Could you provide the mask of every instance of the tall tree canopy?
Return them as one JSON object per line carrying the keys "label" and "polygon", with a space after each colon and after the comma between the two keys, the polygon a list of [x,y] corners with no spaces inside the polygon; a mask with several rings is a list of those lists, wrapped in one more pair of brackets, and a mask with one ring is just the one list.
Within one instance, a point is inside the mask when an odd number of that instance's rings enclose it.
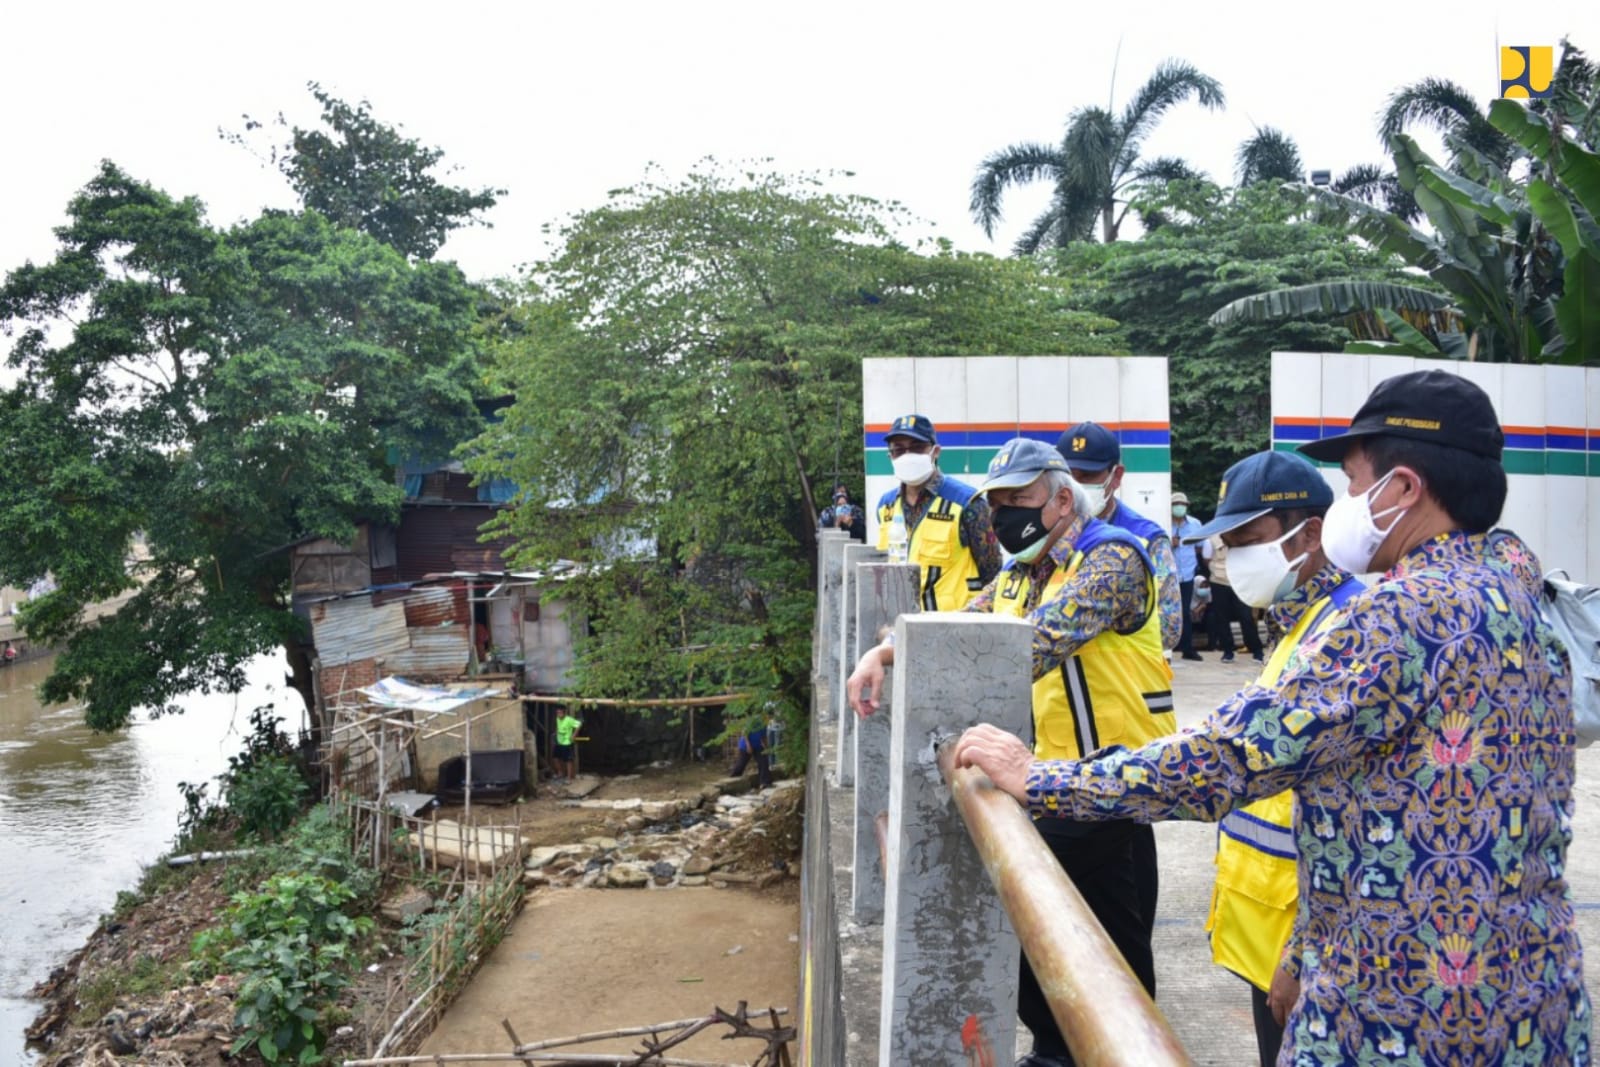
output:
{"label": "tall tree canopy", "polygon": [[[397,516],[401,495],[384,460],[386,447],[411,448],[441,432],[462,439],[476,432],[475,295],[453,265],[409,261],[395,248],[314,212],[272,213],[225,231],[208,225],[199,200],[173,198],[106,163],[70,205],[53,261],[12,270],[0,286],[0,319],[15,339],[8,357],[20,378],[0,396],[0,449],[8,474],[0,483],[0,579],[23,585],[52,574],[56,590],[29,605],[22,620],[31,638],[65,645],[41,691],[46,700],[83,700],[91,726],[115,729],[139,706],[162,708],[184,691],[239,688],[247,659],[285,644],[303,694],[310,680],[288,601],[286,546],[309,535],[348,541],[358,520]],[[84,608],[133,589],[138,592],[113,618],[86,625]],[[131,576],[127,561],[131,541],[142,532],[149,556]]]}
{"label": "tall tree canopy", "polygon": [[1080,244],[1060,255],[1060,268],[1078,278],[1086,306],[1116,319],[1131,352],[1168,356],[1173,437],[1173,478],[1200,510],[1209,508],[1222,472],[1234,461],[1268,446],[1270,438],[1270,353],[1275,350],[1336,351],[1352,336],[1348,323],[1328,320],[1239,321],[1218,327],[1207,320],[1214,310],[1238,297],[1334,277],[1379,283],[1403,277],[1399,260],[1349,241],[1342,226],[1308,217],[1303,195],[1269,183],[1229,190],[1204,182],[1181,182],[1141,205],[1168,220],[1138,241],[1105,246]]}
{"label": "tall tree canopy", "polygon": [[994,152],[981,163],[971,185],[970,212],[989,237],[1001,218],[1001,198],[1008,187],[1041,179],[1053,185],[1051,204],[1017,241],[1014,250],[1023,255],[1093,238],[1098,221],[1100,239],[1108,243],[1117,239],[1133,193],[1149,184],[1198,176],[1184,161],[1166,156],[1146,160],[1141,155],[1143,142],[1166,112],[1191,98],[1213,111],[1224,106],[1224,94],[1219,82],[1182,60],[1163,61],[1119,115],[1100,107],[1081,107],[1070,114],[1062,140],[1058,144],[1018,143]]}
{"label": "tall tree canopy", "polygon": [[[323,128],[290,127],[281,114],[273,124],[288,129],[289,144],[269,146],[269,158],[294,188],[305,208],[319,212],[339,226],[362,231],[414,258],[431,259],[452,231],[465,225],[490,225],[481,217],[506,190],[487,187],[476,190],[447,184],[434,175],[444,152],[405,136],[399,128],[377,121],[366,101],[353,106],[312,82],[307,86],[321,106]],[[223,133],[225,139],[241,144],[265,124],[245,116],[245,134]]]}
{"label": "tall tree canopy", "polygon": [[864,355],[1106,353],[1111,322],[1071,308],[1069,283],[1041,275],[1033,263],[903,247],[890,234],[900,215],[892,206],[824,192],[816,180],[710,170],[677,183],[648,182],[569,222],[558,254],[534,268],[518,294],[521,332],[498,350],[498,372],[517,401],[477,444],[471,464],[482,475],[512,478],[525,494],[503,520],[529,566],[564,557],[597,562],[619,552],[618,529],[656,548],[651,559],[619,562],[567,584],[583,593],[600,639],[583,649],[579,682],[587,692],[650,697],[729,688],[785,697],[797,708],[808,677],[812,590],[809,574],[817,511],[836,472],[862,470],[861,360]]}

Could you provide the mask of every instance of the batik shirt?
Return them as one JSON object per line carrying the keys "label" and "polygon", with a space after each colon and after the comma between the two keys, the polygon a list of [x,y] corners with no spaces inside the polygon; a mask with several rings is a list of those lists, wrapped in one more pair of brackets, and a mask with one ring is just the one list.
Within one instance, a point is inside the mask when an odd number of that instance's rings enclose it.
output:
{"label": "batik shirt", "polygon": [[1275,690],[1247,686],[1199,725],[1133,751],[1109,749],[1086,761],[1035,762],[1026,783],[1032,813],[1094,819],[1218,819],[1236,804],[1290,788],[1296,791],[1301,995],[1288,1020],[1280,1064],[1588,1064],[1590,1013],[1564,862],[1571,839],[1574,739],[1568,661],[1539,613],[1539,563],[1513,534],[1441,534],[1411,551],[1376,585],[1352,601],[1342,622],[1301,646]]}
{"label": "batik shirt", "polygon": [[[1147,569],[1133,545],[1116,541],[1102,542],[1087,553],[1072,581],[1052,601],[1039,602],[1056,568],[1069,566],[1086,523],[1082,518],[1075,518],[1048,552],[1028,567],[1030,583],[1027,621],[1033,626],[1032,657],[1034,680],[1057,668],[1092,639],[1107,630],[1130,634],[1145,624],[1148,600]],[[964,607],[965,611],[991,612],[999,579],[994,580]]]}

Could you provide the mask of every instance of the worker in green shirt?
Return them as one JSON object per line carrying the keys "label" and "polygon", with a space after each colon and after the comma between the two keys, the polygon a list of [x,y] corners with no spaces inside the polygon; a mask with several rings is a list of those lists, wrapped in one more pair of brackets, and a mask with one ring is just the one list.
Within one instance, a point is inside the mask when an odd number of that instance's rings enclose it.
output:
{"label": "worker in green shirt", "polygon": [[569,780],[575,776],[574,744],[577,732],[582,727],[582,721],[573,714],[568,708],[558,708],[556,723],[556,740],[552,758],[557,780]]}

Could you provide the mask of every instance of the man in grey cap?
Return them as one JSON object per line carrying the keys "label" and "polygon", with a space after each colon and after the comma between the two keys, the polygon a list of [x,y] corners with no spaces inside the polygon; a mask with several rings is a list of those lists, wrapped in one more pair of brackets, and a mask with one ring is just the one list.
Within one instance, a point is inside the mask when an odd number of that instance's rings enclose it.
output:
{"label": "man in grey cap", "polygon": [[1039,761],[1023,741],[985,724],[966,731],[956,749],[957,765],[976,766],[1039,817],[1090,820],[1219,819],[1253,800],[1293,789],[1300,903],[1292,939],[1299,982],[1279,1062],[1315,1065],[1394,1062],[1592,1064],[1591,1015],[1566,861],[1572,835],[1575,762],[1570,663],[1542,615],[1539,561],[1514,534],[1495,529],[1507,492],[1500,421],[1484,390],[1449,372],[1427,369],[1380,382],[1343,434],[1301,446],[1314,459],[1340,462],[1349,483],[1321,520],[1320,543],[1330,563],[1352,573],[1381,573],[1381,579],[1348,602],[1341,619],[1302,644],[1273,687],[1247,686],[1199,724],[1176,735],[1078,760]]}
{"label": "man in grey cap", "polygon": [[[1041,759],[1074,759],[1109,745],[1137,745],[1176,730],[1171,693],[1171,671],[1164,657],[1156,611],[1157,590],[1153,564],[1141,541],[1130,532],[1100,521],[1057,449],[1037,440],[1017,438],[997,452],[979,492],[990,500],[996,537],[1013,558],[966,609],[1025,617],[1034,627],[1032,675],[1035,752]],[[1095,824],[1045,818],[1035,825],[1133,971],[1153,997],[1155,990],[1152,939],[1157,893],[1156,851],[1151,827],[1129,820]],[[1021,1063],[1046,1067],[1073,1062],[1027,960],[1022,961],[1018,1014],[1035,1036],[1034,1052]],[[885,666],[893,662],[892,638],[864,655],[847,684],[850,702],[860,715],[875,711]]]}

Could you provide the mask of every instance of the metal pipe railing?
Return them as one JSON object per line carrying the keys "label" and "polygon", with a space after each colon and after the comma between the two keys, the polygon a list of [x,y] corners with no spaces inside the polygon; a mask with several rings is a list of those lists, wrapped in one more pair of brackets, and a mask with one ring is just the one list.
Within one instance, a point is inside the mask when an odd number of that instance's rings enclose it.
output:
{"label": "metal pipe railing", "polygon": [[976,768],[953,768],[954,741],[939,745],[938,765],[1052,1011],[1076,1062],[1084,1067],[1189,1065],[1190,1061],[1162,1014],[1135,977],[1021,807]]}

